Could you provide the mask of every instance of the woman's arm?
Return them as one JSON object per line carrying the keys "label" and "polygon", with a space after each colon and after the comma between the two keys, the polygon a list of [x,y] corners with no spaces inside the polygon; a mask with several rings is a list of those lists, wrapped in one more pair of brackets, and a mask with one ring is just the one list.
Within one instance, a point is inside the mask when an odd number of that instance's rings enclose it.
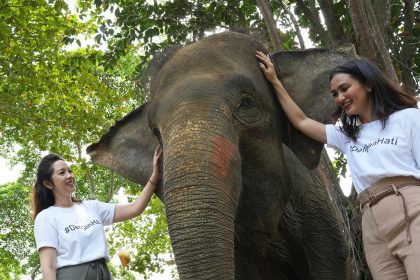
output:
{"label": "woman's arm", "polygon": [[259,64],[266,78],[273,86],[275,90],[276,96],[278,100],[289,120],[295,128],[307,136],[315,140],[325,144],[327,139],[326,138],[326,130],[325,125],[319,122],[307,117],[304,113],[293,100],[287,92],[280,81],[277,77],[274,66],[269,57],[262,52],[258,51],[255,56],[260,60]]}
{"label": "woman's arm", "polygon": [[42,275],[42,279],[45,280],[56,280],[56,249],[51,247],[43,247],[39,249],[39,252],[40,260]]}
{"label": "woman's arm", "polygon": [[162,149],[160,145],[156,149],[154,154],[153,165],[153,170],[152,175],[143,190],[141,194],[133,203],[126,205],[116,205],[115,213],[114,218],[114,222],[118,222],[130,219],[135,217],[139,215],[143,212],[150,200],[152,196],[155,189],[157,183],[160,177],[160,160],[162,153]]}

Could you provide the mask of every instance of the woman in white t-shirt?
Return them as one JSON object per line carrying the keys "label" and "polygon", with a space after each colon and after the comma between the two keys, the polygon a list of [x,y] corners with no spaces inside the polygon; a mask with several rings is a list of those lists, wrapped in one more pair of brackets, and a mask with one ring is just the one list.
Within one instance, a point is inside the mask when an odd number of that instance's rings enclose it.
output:
{"label": "woman in white t-shirt", "polygon": [[36,243],[40,258],[43,280],[60,279],[70,280],[99,279],[107,280],[112,278],[106,263],[109,259],[108,248],[104,230],[104,226],[136,217],[142,213],[150,200],[160,176],[160,159],[163,151],[159,145],[154,154],[152,175],[140,195],[133,203],[125,205],[116,205],[93,200],[81,201],[73,196],[76,189],[74,174],[62,157],[55,154],[49,154],[40,161],[37,171],[37,179],[33,189],[32,200],[33,215],[35,219],[34,230]]}
{"label": "woman in white t-shirt", "polygon": [[256,52],[260,67],[266,78],[273,86],[278,100],[287,116],[294,127],[309,137],[339,150],[346,154],[354,186],[359,195],[362,212],[362,231],[364,248],[367,262],[374,279],[384,280],[407,279],[420,279],[420,113],[415,98],[391,83],[377,66],[362,58],[355,59],[333,69],[330,75],[330,88],[338,108],[332,115],[334,119],[339,120],[338,125],[326,125],[309,118],[305,114],[291,98],[276,75],[275,68],[269,57],[261,52]]}

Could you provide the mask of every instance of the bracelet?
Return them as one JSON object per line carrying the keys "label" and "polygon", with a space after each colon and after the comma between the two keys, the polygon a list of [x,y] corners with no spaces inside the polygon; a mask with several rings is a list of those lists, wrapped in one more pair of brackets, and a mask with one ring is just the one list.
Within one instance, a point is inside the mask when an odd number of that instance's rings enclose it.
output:
{"label": "bracelet", "polygon": [[149,178],[149,183],[150,183],[155,186],[157,185],[157,183],[153,183]]}

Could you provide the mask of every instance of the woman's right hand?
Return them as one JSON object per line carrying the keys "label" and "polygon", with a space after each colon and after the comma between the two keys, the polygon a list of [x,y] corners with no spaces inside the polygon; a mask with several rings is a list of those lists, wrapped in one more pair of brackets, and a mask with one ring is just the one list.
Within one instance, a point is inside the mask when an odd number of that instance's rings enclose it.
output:
{"label": "woman's right hand", "polygon": [[260,51],[256,51],[256,56],[260,62],[259,61],[259,65],[268,81],[273,84],[278,83],[280,83],[276,73],[275,67],[271,60],[269,56]]}

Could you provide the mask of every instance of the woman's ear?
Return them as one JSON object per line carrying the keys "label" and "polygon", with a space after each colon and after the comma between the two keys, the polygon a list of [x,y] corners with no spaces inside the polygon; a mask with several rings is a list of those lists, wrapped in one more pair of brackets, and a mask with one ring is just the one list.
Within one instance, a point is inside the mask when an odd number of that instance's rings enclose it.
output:
{"label": "woman's ear", "polygon": [[370,93],[372,91],[372,87],[368,84],[363,84],[364,87],[367,93]]}
{"label": "woman's ear", "polygon": [[43,180],[43,183],[44,187],[45,187],[51,190],[53,189],[53,183],[52,185],[51,181],[47,180]]}

